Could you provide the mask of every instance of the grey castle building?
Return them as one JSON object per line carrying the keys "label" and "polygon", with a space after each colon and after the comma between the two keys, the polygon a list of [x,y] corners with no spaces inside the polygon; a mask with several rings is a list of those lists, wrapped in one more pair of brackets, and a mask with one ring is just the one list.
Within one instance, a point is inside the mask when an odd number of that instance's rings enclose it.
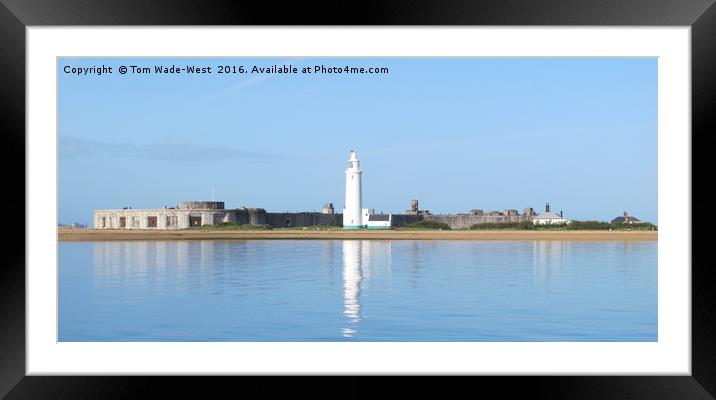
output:
{"label": "grey castle building", "polygon": [[258,225],[268,225],[274,227],[299,227],[323,224],[340,226],[342,222],[342,215],[312,212],[284,213],[268,213],[264,208],[246,208],[226,209],[224,202],[216,201],[190,201],[181,203],[176,207],[169,207],[158,209],[137,209],[125,208],[117,210],[95,210],[94,215],[94,229],[137,229],[160,230],[174,230],[209,225],[218,225],[224,223],[234,223]]}

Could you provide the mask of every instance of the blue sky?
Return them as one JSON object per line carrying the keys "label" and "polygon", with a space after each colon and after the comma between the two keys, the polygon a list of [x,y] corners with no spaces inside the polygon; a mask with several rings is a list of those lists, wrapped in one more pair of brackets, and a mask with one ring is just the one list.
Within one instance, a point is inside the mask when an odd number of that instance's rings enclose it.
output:
{"label": "blue sky", "polygon": [[[58,64],[59,223],[90,222],[93,209],[136,208],[160,208],[188,200],[212,199],[225,201],[227,207],[262,207],[270,211],[319,210],[324,202],[333,202],[337,210],[343,207],[345,167],[351,148],[357,150],[363,169],[363,204],[378,211],[402,212],[414,197],[432,213],[455,213],[477,208],[487,210],[532,207],[541,212],[549,201],[553,211],[563,210],[566,218],[585,220],[608,220],[626,211],[644,220],[657,222],[657,58],[480,58],[184,59],[62,58]],[[213,73],[218,65],[270,66],[276,65],[378,66],[390,68],[388,75],[309,74],[284,75],[230,74],[123,75],[116,73],[120,65],[154,66],[171,64],[212,66]],[[79,76],[62,72],[65,66],[88,67],[102,64],[113,67],[113,74]]]}

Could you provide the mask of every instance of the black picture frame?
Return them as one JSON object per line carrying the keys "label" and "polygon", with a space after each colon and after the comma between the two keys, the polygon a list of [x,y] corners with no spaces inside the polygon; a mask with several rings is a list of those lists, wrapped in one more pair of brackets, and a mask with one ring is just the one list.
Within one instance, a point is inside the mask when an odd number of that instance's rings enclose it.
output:
{"label": "black picture frame", "polygon": [[[710,150],[716,128],[712,115],[716,110],[716,9],[713,0],[617,0],[593,1],[585,0],[419,1],[396,1],[381,3],[355,3],[335,2],[329,5],[293,2],[278,6],[273,2],[163,0],[150,2],[19,0],[0,0],[0,131],[4,139],[3,167],[5,182],[4,206],[12,210],[27,210],[25,204],[25,178],[17,166],[25,164],[25,28],[29,26],[148,25],[548,25],[573,26],[691,26],[692,66],[692,164],[696,152]],[[708,264],[695,258],[704,248],[697,245],[706,238],[692,232],[692,372],[691,376],[495,377],[477,377],[456,386],[452,383],[436,387],[445,396],[456,395],[465,389],[487,393],[495,389],[508,398],[514,395],[551,398],[608,399],[709,399],[716,393],[716,297],[712,288],[716,282]],[[17,227],[26,225],[18,212],[2,217],[6,225],[13,226],[0,275],[0,398],[130,398],[139,395],[166,393],[167,385],[188,395],[195,393],[207,398],[227,387],[237,390],[235,381],[220,380],[198,385],[194,379],[158,379],[150,377],[48,377],[26,376],[25,307],[25,234],[20,235]],[[251,388],[267,391],[284,390],[294,395],[304,391],[316,395],[317,385],[310,379],[286,385],[250,384]],[[332,397],[372,396],[373,392],[361,377],[340,378],[345,391]],[[397,389],[403,397],[410,391],[425,392],[431,381],[422,379],[418,383],[404,384],[382,389],[383,396]],[[709,211],[707,205],[698,203],[695,197],[698,167],[692,166],[692,210]],[[683,217],[694,221],[687,212]]]}

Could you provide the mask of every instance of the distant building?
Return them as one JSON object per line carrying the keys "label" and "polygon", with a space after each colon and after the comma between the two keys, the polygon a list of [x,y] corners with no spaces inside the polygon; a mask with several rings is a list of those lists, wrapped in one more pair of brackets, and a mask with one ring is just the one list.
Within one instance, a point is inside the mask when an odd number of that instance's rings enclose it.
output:
{"label": "distant building", "polygon": [[565,224],[569,224],[572,222],[563,218],[562,211],[558,214],[550,212],[550,207],[548,202],[545,208],[545,212],[539,214],[533,217],[532,221],[534,225],[546,225]]}
{"label": "distant building", "polygon": [[412,200],[411,201],[411,205],[409,209],[404,213],[407,215],[428,215],[430,214],[429,210],[423,210],[419,209],[419,203],[418,199],[414,199]]}
{"label": "distant building", "polygon": [[610,222],[614,224],[622,223],[631,224],[639,223],[643,222],[641,221],[637,218],[633,216],[629,215],[627,211],[623,211],[623,216],[616,217]]}
{"label": "distant building", "polygon": [[335,209],[334,208],[333,203],[325,203],[323,206],[322,213],[325,214],[333,214],[335,213]]}
{"label": "distant building", "polygon": [[392,225],[392,214],[370,214],[368,218],[367,227],[369,229],[391,229]]}

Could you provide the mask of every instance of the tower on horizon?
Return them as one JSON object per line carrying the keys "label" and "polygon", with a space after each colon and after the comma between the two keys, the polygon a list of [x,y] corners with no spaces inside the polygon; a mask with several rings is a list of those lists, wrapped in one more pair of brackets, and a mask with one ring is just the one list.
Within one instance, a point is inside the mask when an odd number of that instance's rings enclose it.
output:
{"label": "tower on horizon", "polygon": [[348,167],[346,171],[346,192],[343,213],[343,225],[344,229],[358,229],[367,227],[363,224],[362,211],[361,174],[359,161],[354,150],[352,150],[348,163]]}

